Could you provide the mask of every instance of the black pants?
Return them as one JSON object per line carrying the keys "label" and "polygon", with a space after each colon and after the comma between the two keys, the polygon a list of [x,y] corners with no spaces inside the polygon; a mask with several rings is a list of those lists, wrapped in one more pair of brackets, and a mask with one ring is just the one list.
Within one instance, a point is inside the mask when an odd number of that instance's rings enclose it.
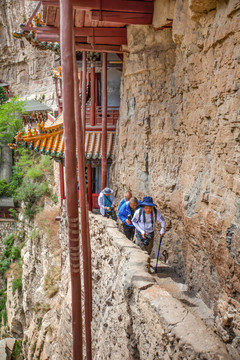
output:
{"label": "black pants", "polygon": [[125,224],[123,224],[123,228],[125,236],[130,240],[133,240],[135,231],[135,227],[131,227]]}

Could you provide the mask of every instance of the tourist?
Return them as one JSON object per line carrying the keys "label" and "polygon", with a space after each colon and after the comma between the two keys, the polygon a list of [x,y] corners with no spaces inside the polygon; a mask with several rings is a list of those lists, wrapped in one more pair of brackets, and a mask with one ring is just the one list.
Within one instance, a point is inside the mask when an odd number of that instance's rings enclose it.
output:
{"label": "tourist", "polygon": [[148,196],[144,197],[139,209],[135,213],[132,222],[137,230],[137,237],[136,242],[142,249],[147,251],[150,256],[153,247],[155,222],[158,221],[161,225],[160,237],[163,237],[165,232],[165,222],[164,218],[161,214],[156,208],[156,204],[153,203],[152,197]]}
{"label": "tourist", "polygon": [[113,190],[107,187],[100,192],[98,199],[98,203],[100,207],[100,213],[104,216],[108,218],[110,217],[114,220],[116,220],[117,219],[115,211],[115,198],[113,194]]}
{"label": "tourist", "polygon": [[133,194],[129,191],[126,191],[123,198],[120,200],[118,207],[118,213],[120,210],[122,205],[124,204],[131,199],[132,195]]}
{"label": "tourist", "polygon": [[138,210],[139,206],[139,203],[137,198],[135,197],[131,197],[130,201],[125,202],[121,207],[118,216],[121,221],[123,225],[123,229],[124,233],[129,240],[133,240],[135,232],[135,228],[133,224],[132,223],[132,219],[137,208]]}
{"label": "tourist", "polygon": [[[120,201],[118,207],[118,213],[120,210],[122,205],[126,203],[128,201],[129,201],[132,196],[132,193],[130,191],[126,191],[123,198]],[[120,219],[120,224],[123,225],[122,219],[121,221]]]}

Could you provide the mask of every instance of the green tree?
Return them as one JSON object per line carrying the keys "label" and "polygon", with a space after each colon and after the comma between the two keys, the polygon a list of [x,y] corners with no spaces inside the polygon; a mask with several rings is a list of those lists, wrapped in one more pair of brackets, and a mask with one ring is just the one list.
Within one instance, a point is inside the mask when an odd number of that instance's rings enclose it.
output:
{"label": "green tree", "polygon": [[2,87],[0,87],[0,107],[3,103],[7,102],[8,98],[7,94],[4,88]]}
{"label": "green tree", "polygon": [[22,129],[22,118],[24,110],[24,101],[18,101],[16,96],[9,101],[5,103],[3,103],[0,107],[0,143],[5,144],[12,141],[14,136],[16,135],[16,133]]}

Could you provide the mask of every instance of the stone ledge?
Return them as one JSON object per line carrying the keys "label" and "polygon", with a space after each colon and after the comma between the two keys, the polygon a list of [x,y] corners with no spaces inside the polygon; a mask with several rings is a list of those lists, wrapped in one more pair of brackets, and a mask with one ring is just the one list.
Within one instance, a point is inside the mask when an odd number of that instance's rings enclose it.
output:
{"label": "stone ledge", "polygon": [[124,279],[124,286],[127,288],[132,288],[137,295],[135,297],[136,304],[145,323],[149,323],[149,313],[145,315],[145,308],[150,309],[150,314],[152,311],[152,318],[156,324],[160,324],[162,329],[161,333],[157,337],[160,343],[162,334],[164,334],[175,339],[179,342],[179,346],[189,350],[194,359],[209,359],[228,360],[232,359],[228,353],[225,346],[215,334],[212,330],[207,327],[201,319],[197,317],[186,309],[178,299],[172,297],[172,295],[158,285],[155,279],[149,272],[149,264],[150,260],[148,254],[140,249],[138,246],[130,242],[118,229],[114,221],[104,218],[100,215],[92,215],[91,213],[90,218],[98,223],[99,226],[103,225],[111,241],[113,246],[117,248],[126,259],[126,275]]}

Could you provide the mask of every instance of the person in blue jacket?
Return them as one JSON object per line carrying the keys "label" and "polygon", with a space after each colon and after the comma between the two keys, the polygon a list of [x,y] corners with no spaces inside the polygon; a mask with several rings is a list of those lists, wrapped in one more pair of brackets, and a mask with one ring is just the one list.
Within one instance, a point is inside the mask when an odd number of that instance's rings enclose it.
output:
{"label": "person in blue jacket", "polygon": [[132,193],[130,191],[126,191],[123,198],[120,200],[118,207],[118,212],[119,212],[123,204],[124,204],[130,200],[132,196]]}
{"label": "person in blue jacket", "polygon": [[135,227],[134,226],[132,223],[132,219],[136,210],[139,208],[139,203],[137,198],[135,197],[133,197],[129,200],[131,201],[126,202],[122,205],[118,214],[119,219],[121,220],[123,224],[123,228],[125,236],[130,240],[133,240],[135,231]]}

